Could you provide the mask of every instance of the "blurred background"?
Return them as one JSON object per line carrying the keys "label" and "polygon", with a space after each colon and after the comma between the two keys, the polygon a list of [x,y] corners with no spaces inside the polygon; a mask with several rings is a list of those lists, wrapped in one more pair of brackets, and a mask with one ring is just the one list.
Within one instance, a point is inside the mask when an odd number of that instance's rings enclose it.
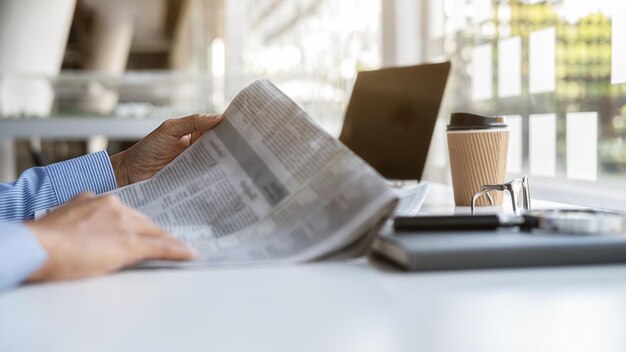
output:
{"label": "blurred background", "polygon": [[613,0],[261,0],[0,0],[0,181],[12,181],[24,168],[51,163],[105,148],[112,154],[129,146],[167,118],[198,112],[221,113],[237,93],[254,79],[269,78],[295,100],[330,133],[338,136],[357,71],[385,67],[451,60],[453,67],[424,176],[428,181],[450,182],[444,129],[451,111],[467,111],[488,115],[507,115],[512,132],[509,160],[509,175],[530,174],[535,195],[562,201],[581,202],[597,206],[626,209],[626,1]]}

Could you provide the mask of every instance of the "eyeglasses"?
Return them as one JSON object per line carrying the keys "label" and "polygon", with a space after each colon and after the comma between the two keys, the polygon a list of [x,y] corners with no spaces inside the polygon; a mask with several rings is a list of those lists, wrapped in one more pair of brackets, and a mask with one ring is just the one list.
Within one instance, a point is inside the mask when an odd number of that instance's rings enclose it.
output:
{"label": "eyeglasses", "polygon": [[503,184],[489,185],[483,185],[480,191],[475,193],[472,198],[471,207],[471,214],[475,213],[476,204],[479,198],[486,196],[490,205],[493,206],[494,204],[493,198],[490,193],[494,191],[502,192],[507,191],[509,194],[511,199],[513,212],[518,215],[523,211],[531,210],[529,183],[528,185],[528,176],[523,176],[523,177],[515,179]]}

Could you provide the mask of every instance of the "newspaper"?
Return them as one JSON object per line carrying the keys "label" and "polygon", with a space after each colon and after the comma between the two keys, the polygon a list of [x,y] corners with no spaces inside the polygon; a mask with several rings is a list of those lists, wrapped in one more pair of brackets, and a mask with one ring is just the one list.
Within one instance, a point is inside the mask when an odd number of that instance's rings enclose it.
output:
{"label": "newspaper", "polygon": [[427,183],[421,183],[417,185],[401,191],[399,202],[394,212],[394,216],[417,216],[422,205],[425,200],[429,190],[431,186]]}
{"label": "newspaper", "polygon": [[157,224],[182,241],[191,245],[200,252],[195,262],[182,263],[162,261],[147,261],[142,266],[164,266],[225,265],[273,262],[303,262],[325,257],[340,257],[344,255],[362,255],[369,247],[379,225],[392,213],[398,197],[381,176],[336,139],[321,130],[303,110],[269,81],[260,79],[241,91],[224,113],[224,119],[217,127],[208,132],[172,162],[148,180],[113,191],[124,203],[148,215]]}

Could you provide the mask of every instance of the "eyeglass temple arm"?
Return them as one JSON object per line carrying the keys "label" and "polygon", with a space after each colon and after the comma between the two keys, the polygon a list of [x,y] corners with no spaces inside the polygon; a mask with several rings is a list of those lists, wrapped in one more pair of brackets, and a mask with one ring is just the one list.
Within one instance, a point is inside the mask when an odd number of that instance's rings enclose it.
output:
{"label": "eyeglass temple arm", "polygon": [[[519,201],[516,196],[515,191],[510,184],[516,180],[500,185],[483,185],[480,191],[473,195],[471,203],[471,213],[474,214],[477,200],[484,195],[488,196],[489,203],[492,207],[494,204],[493,200],[490,194],[491,191],[508,191],[511,199],[513,212],[517,214],[518,212],[518,206],[517,202]],[[530,191],[528,181],[528,177],[527,175],[521,178],[522,186],[522,210],[531,210],[531,204]]]}
{"label": "eyeglass temple arm", "polygon": [[487,196],[490,206],[494,206],[494,202],[490,192],[498,189],[492,189],[490,185],[486,185],[482,187],[481,191],[478,192],[473,195],[471,202],[471,214],[474,214],[477,200],[482,196],[485,195]]}
{"label": "eyeglass temple arm", "polygon": [[528,176],[524,176],[522,179],[523,187],[523,194],[524,210],[531,210],[531,205],[530,190],[528,180]]}

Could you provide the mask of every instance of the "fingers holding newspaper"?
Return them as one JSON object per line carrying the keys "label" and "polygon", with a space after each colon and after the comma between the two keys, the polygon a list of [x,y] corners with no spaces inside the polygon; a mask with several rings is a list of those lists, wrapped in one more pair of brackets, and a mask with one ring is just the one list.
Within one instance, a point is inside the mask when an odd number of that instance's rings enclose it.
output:
{"label": "fingers holding newspaper", "polygon": [[44,265],[29,278],[31,282],[73,279],[94,276],[112,272],[147,259],[190,260],[197,255],[194,250],[171,237],[152,223],[150,219],[141,213],[122,204],[117,197],[109,195],[97,197],[91,194],[84,193],[40,219],[26,223],[49,256]]}
{"label": "fingers holding newspaper", "polygon": [[[320,128],[306,112],[270,81],[260,79],[242,90],[223,113],[224,119],[220,124],[183,152],[183,157],[176,159],[144,182],[130,185],[113,191],[124,203],[142,212],[179,239],[193,245],[201,253],[194,262],[148,261],[139,264],[141,268],[246,265],[258,263],[291,263],[315,260],[331,256],[335,259],[366,254],[381,225],[392,212],[398,196],[380,175],[337,140]],[[190,132],[183,127],[168,129],[176,137]]]}
{"label": "fingers holding newspaper", "polygon": [[222,119],[222,115],[213,115],[195,114],[184,117],[165,121],[156,129],[132,147],[110,157],[114,169],[118,187],[122,187],[130,184],[148,179],[168,164],[203,135],[207,131],[218,125]]}

